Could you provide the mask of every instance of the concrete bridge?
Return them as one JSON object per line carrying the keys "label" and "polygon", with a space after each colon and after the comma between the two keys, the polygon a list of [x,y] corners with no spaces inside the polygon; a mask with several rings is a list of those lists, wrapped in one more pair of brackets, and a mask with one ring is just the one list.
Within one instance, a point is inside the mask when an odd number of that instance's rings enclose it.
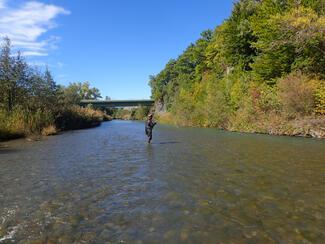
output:
{"label": "concrete bridge", "polygon": [[96,108],[111,108],[126,107],[130,107],[149,106],[153,106],[154,102],[154,100],[148,99],[146,100],[81,100],[80,105],[80,106],[85,107],[90,104],[91,104]]}

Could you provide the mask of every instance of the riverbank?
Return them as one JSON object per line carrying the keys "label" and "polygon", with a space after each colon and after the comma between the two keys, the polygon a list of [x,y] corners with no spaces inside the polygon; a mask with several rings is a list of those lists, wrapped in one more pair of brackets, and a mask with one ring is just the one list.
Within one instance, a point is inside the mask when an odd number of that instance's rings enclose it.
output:
{"label": "riverbank", "polygon": [[173,123],[186,126],[220,128],[232,131],[297,136],[307,136],[321,138],[325,137],[325,82],[324,55],[325,33],[324,22],[325,16],[318,1],[302,1],[298,4],[293,4],[289,1],[254,1],[238,0],[234,5],[231,15],[221,24],[212,31],[204,31],[196,42],[192,43],[175,59],[171,59],[159,73],[151,76],[149,81],[152,91],[152,97],[162,108],[155,111],[169,112],[172,114],[162,116]]}
{"label": "riverbank", "polygon": [[90,86],[90,82],[77,82],[71,83],[67,86],[58,85],[54,80],[51,73],[48,68],[42,70],[28,64],[18,51],[18,55],[12,53],[11,42],[9,38],[4,38],[0,45],[0,109],[0,141],[21,138],[31,138],[50,135],[54,135],[60,131],[88,128],[98,126],[103,121],[113,119],[102,110],[96,110],[92,107],[82,108],[79,105],[81,100],[95,100],[101,98],[99,89]]}
{"label": "riverbank", "polygon": [[72,107],[63,109],[55,117],[50,113],[42,111],[28,112],[21,110],[15,110],[14,112],[8,113],[4,111],[0,111],[0,141],[7,141],[12,139],[25,138],[37,138],[40,136],[46,136],[55,135],[59,132],[62,131],[91,128],[100,125],[102,121],[109,121],[113,119],[103,111],[86,108],[81,108],[73,105]]}
{"label": "riverbank", "polygon": [[136,108],[124,109],[116,109],[113,113],[112,115],[113,119],[124,120],[145,120],[150,112],[151,111],[151,107],[144,106],[140,106]]}
{"label": "riverbank", "polygon": [[325,116],[312,116],[297,118],[290,120],[281,115],[271,114],[267,116],[266,115],[262,116],[263,115],[256,116],[254,121],[249,124],[242,124],[234,120],[227,123],[222,127],[214,127],[207,124],[200,125],[196,124],[190,123],[184,120],[180,120],[170,112],[159,112],[155,114],[158,122],[165,124],[170,124],[187,127],[217,128],[235,132],[254,133],[260,134],[293,136],[306,137],[321,138],[325,138]]}

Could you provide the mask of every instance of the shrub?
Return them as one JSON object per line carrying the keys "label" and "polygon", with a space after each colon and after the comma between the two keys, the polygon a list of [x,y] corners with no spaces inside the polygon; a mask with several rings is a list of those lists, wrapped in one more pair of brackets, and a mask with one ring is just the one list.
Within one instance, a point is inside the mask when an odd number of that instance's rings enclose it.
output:
{"label": "shrub", "polygon": [[278,111],[281,105],[278,96],[278,91],[277,86],[271,86],[266,84],[262,84],[258,87],[259,91],[259,97],[257,101],[256,100],[257,109],[265,113],[273,111]]}
{"label": "shrub", "polygon": [[37,134],[38,135],[42,133],[42,129],[54,123],[54,118],[52,113],[48,111],[43,111],[39,109],[34,112],[32,111],[23,111],[24,116],[25,128],[25,135]]}
{"label": "shrub", "polygon": [[319,114],[325,115],[325,83],[324,81],[320,83],[320,85],[316,91],[316,95],[315,93],[316,99],[316,107],[315,112]]}
{"label": "shrub", "polygon": [[168,112],[161,112],[156,115],[157,122],[158,120],[160,123],[169,124],[175,124],[175,122],[174,115],[172,113]]}
{"label": "shrub", "polygon": [[229,128],[230,130],[241,131],[248,131],[252,132],[254,130],[253,125],[256,119],[256,109],[254,104],[256,99],[255,95],[257,94],[255,88],[250,88],[250,89],[247,95],[242,97],[240,106],[239,107],[229,118],[230,123],[229,124]]}
{"label": "shrub", "polygon": [[33,134],[42,134],[43,128],[47,127],[54,123],[53,117],[51,113],[47,111],[38,110],[34,111],[30,111],[24,110],[20,107],[16,107],[12,112],[8,112],[3,110],[0,111],[0,139],[12,139],[27,136]]}
{"label": "shrub", "polygon": [[231,115],[231,108],[229,104],[229,93],[226,87],[228,82],[224,79],[217,82],[210,81],[207,87],[208,88],[207,92],[206,107],[206,126],[213,127],[226,128],[229,119],[229,115]]}
{"label": "shrub", "polygon": [[77,106],[73,106],[73,107],[65,109],[66,110],[62,111],[56,119],[55,123],[57,127],[58,128],[64,130],[77,129],[88,128],[100,125],[100,124],[103,120],[104,112],[97,110],[96,110],[89,108],[82,108]]}
{"label": "shrub", "polygon": [[147,116],[149,114],[150,108],[144,107],[140,107],[138,108],[134,108],[130,109],[126,108],[117,109],[113,115],[113,116],[115,119],[132,120],[144,120]]}
{"label": "shrub", "polygon": [[57,130],[55,126],[54,125],[50,125],[42,129],[42,133],[40,133],[44,136],[56,135],[58,131]]}
{"label": "shrub", "polygon": [[142,120],[146,119],[146,118],[148,115],[150,111],[150,107],[146,106],[141,106],[137,108],[136,107],[135,112],[133,118],[133,119],[138,120]]}
{"label": "shrub", "polygon": [[179,92],[172,107],[171,111],[174,115],[176,124],[183,126],[189,126],[193,124],[192,118],[193,112],[195,109],[195,105],[192,92],[191,92],[186,89],[182,88]]}
{"label": "shrub", "polygon": [[[6,110],[0,110],[0,140],[4,140],[18,138],[23,136],[24,134],[24,125],[21,119],[19,117],[19,122],[11,116],[9,114]],[[19,114],[15,114],[16,116]]]}
{"label": "shrub", "polygon": [[311,114],[314,110],[316,105],[316,91],[318,86],[317,81],[310,78],[300,73],[295,73],[287,76],[279,81],[278,85],[279,89],[279,95],[281,102],[283,106],[283,110],[290,115],[297,114],[303,115],[307,115]]}
{"label": "shrub", "polygon": [[245,90],[242,82],[239,79],[235,81],[234,82],[231,88],[230,95],[230,102],[232,110],[235,111],[239,108],[243,98]]}

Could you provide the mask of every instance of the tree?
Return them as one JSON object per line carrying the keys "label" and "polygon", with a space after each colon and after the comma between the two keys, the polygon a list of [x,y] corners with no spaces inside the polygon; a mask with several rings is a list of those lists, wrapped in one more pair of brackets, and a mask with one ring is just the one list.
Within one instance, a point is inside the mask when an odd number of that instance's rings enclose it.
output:
{"label": "tree", "polygon": [[230,67],[238,66],[244,70],[251,70],[250,64],[253,62],[254,57],[256,54],[256,49],[251,45],[256,39],[256,38],[251,28],[250,18],[255,12],[258,2],[255,0],[243,0],[235,3],[232,13],[229,19],[216,29],[214,36],[207,50],[207,55],[208,59],[207,62],[209,66],[219,71],[220,70],[226,71]]}
{"label": "tree", "polygon": [[15,84],[14,85],[13,68],[13,64],[14,62],[12,57],[11,56],[11,44],[10,39],[6,37],[2,46],[0,60],[0,75],[1,97],[1,101],[4,105],[8,111],[12,111],[13,107],[13,92]]}
{"label": "tree", "polygon": [[95,100],[102,97],[101,96],[99,90],[96,88],[90,88],[90,84],[88,81],[81,83],[78,83],[81,99],[91,100]]}
{"label": "tree", "polygon": [[18,106],[21,108],[35,111],[40,108],[44,110],[46,109],[50,110],[56,106],[57,98],[57,86],[53,79],[49,70],[47,68],[44,74],[38,70],[30,68],[19,51],[14,57],[11,53],[11,44],[9,38],[4,38],[0,56],[0,106],[11,112]]}
{"label": "tree", "polygon": [[82,82],[84,83],[77,82],[73,82],[75,83],[71,83],[66,87],[60,87],[61,95],[62,93],[62,98],[60,99],[63,99],[65,104],[77,104],[82,100],[96,100],[101,97],[101,95],[98,88],[93,87],[93,88],[90,87],[90,83],[88,82]]}
{"label": "tree", "polygon": [[45,92],[46,101],[45,101],[48,108],[56,108],[58,104],[57,95],[58,97],[58,87],[52,76],[51,72],[49,70],[47,66],[44,75],[44,94]]}
{"label": "tree", "polygon": [[31,87],[29,80],[30,71],[28,65],[22,56],[20,52],[18,52],[17,56],[13,58],[13,81],[14,79],[13,86],[13,105],[18,105],[23,106],[28,103],[27,102],[28,100]]}
{"label": "tree", "polygon": [[294,70],[302,70],[310,73],[314,73],[325,77],[325,58],[325,17],[319,16],[313,9],[301,6],[290,8],[288,11],[275,14],[260,22],[260,16],[257,14],[252,23],[252,27],[258,39],[252,44],[258,50],[259,54],[252,65],[257,78],[265,80],[271,80],[280,77],[284,74],[287,74]]}
{"label": "tree", "polygon": [[[202,32],[200,38],[194,43],[190,44],[178,58],[169,61],[161,72],[150,77],[149,83],[152,89],[152,97],[164,107],[167,111],[172,113],[175,120],[188,125],[199,125],[241,128],[252,131],[254,120],[259,129],[267,124],[258,122],[259,115],[267,117],[271,112],[280,117],[285,115],[284,107],[291,103],[284,104],[285,99],[280,99],[280,79],[299,72],[311,79],[319,80],[319,84],[323,84],[325,76],[325,19],[324,14],[325,2],[316,0],[239,0],[235,2],[231,16],[213,31]],[[304,115],[316,112],[320,114],[324,113],[323,90],[321,85],[312,89],[304,83],[299,85],[294,80],[289,88],[284,92],[295,91],[294,86],[301,90],[305,89],[309,92],[292,92],[297,95],[304,105],[308,103],[308,113],[303,113]],[[288,79],[281,82],[286,83]]]}

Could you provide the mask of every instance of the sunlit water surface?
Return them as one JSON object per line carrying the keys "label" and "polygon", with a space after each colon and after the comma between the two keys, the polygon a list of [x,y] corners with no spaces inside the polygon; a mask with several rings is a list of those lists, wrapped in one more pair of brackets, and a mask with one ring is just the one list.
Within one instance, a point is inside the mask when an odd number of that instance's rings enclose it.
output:
{"label": "sunlit water surface", "polygon": [[159,125],[155,128],[153,142],[150,146],[146,144],[143,122],[113,121],[93,129],[68,132],[36,142],[28,142],[20,140],[3,143],[0,149],[0,242],[65,243],[175,243],[320,243],[325,240],[325,140],[282,137],[224,132],[213,129],[199,129],[179,128]]}

